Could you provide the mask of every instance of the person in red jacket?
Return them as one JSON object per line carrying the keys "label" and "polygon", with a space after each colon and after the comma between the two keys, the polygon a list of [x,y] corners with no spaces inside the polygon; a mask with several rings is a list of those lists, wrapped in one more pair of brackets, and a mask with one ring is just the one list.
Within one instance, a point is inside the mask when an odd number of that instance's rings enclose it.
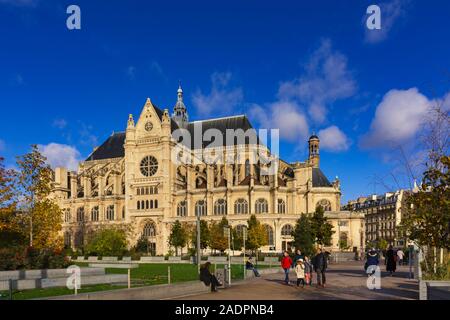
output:
{"label": "person in red jacket", "polygon": [[289,284],[289,273],[293,262],[287,251],[284,251],[284,255],[281,261],[281,266],[284,270],[285,274],[285,281],[284,279],[285,284]]}

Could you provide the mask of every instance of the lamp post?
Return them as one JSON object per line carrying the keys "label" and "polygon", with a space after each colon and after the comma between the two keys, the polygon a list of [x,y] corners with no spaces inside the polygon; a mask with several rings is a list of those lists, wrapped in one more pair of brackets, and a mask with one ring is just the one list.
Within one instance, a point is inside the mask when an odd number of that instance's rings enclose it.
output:
{"label": "lamp post", "polygon": [[201,251],[200,244],[201,246],[200,235],[201,230],[200,225],[201,221],[200,220],[200,216],[201,215],[197,214],[197,258],[198,272],[200,272],[201,258]]}
{"label": "lamp post", "polygon": [[228,239],[228,285],[231,286],[231,259],[230,255],[231,249],[231,227],[229,226],[224,226],[224,233],[225,235]]}
{"label": "lamp post", "polygon": [[245,225],[242,229],[243,243],[243,256],[244,262],[243,266],[244,270],[244,280],[246,277],[246,248],[247,232],[247,228]]}

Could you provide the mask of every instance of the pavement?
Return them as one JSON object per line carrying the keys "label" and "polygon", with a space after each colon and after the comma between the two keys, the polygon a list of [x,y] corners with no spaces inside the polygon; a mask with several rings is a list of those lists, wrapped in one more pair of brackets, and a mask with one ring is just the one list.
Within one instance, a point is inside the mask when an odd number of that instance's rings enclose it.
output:
{"label": "pavement", "polygon": [[368,277],[365,275],[362,262],[353,261],[342,263],[329,265],[327,272],[327,283],[325,288],[319,288],[315,286],[316,280],[314,275],[312,287],[298,288],[294,283],[296,279],[294,271],[290,272],[291,285],[284,284],[284,275],[279,273],[275,274],[265,275],[260,278],[254,278],[249,280],[237,282],[229,288],[223,289],[219,289],[219,292],[179,297],[176,299],[183,300],[414,300],[419,298],[418,282],[412,279],[408,279],[409,273],[409,267],[405,266],[397,267],[397,272],[391,277],[388,273],[384,272],[385,266],[381,264],[381,289],[369,290],[367,286]]}

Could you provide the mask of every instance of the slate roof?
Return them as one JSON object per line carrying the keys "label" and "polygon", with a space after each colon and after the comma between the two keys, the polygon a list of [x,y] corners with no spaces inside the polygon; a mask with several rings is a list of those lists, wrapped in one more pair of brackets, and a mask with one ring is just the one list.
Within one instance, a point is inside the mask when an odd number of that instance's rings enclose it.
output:
{"label": "slate roof", "polygon": [[[191,139],[191,144],[189,147],[186,142],[181,142],[192,149],[204,148],[214,142],[213,138],[210,139],[213,141],[203,141],[202,137],[203,137],[205,132],[210,129],[214,129],[219,130],[222,136],[222,146],[229,146],[243,144],[249,144],[250,136],[245,137],[244,141],[241,141],[235,137],[233,141],[228,141],[227,136],[227,129],[238,130],[236,129],[241,129],[245,132],[249,129],[253,129],[251,123],[245,115],[228,117],[198,121],[190,122],[186,128],[190,135]],[[197,145],[195,142],[197,133],[197,131],[199,132],[201,126],[201,135],[198,139]],[[260,141],[256,131],[254,138],[257,144]]]}
{"label": "slate roof", "polygon": [[98,160],[115,158],[124,157],[125,132],[113,133],[100,147],[98,147],[85,161],[91,161]]}
{"label": "slate roof", "polygon": [[332,185],[327,178],[319,168],[312,168],[312,181],[313,187],[331,187]]}

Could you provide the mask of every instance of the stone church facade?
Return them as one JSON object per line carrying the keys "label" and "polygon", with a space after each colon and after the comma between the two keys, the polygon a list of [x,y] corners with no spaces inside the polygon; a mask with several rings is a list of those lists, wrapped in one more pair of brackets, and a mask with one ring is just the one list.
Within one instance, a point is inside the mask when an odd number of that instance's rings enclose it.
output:
{"label": "stone church facade", "polygon": [[[353,248],[363,249],[363,217],[356,213],[340,211],[340,180],[330,182],[319,168],[319,138],[314,135],[309,138],[309,156],[305,162],[288,163],[271,155],[269,150],[260,140],[258,135],[242,134],[255,131],[245,115],[189,122],[187,109],[183,101],[183,92],[180,86],[172,117],[167,109],[161,111],[148,98],[137,121],[130,114],[125,132],[114,133],[84,161],[80,163],[77,172],[71,172],[64,168],[56,168],[52,195],[63,211],[63,229],[65,245],[76,248],[82,245],[87,231],[103,225],[129,225],[131,230],[129,241],[130,246],[134,245],[141,236],[148,239],[153,254],[162,255],[170,250],[168,240],[173,223],[177,220],[183,223],[195,224],[197,216],[206,221],[219,221],[225,215],[231,225],[239,229],[246,224],[251,214],[255,214],[266,230],[270,244],[261,249],[265,252],[278,252],[290,248],[293,239],[291,233],[301,213],[312,213],[319,204],[324,208],[334,227],[332,250],[339,250],[338,242],[344,235]],[[239,137],[227,140],[230,130],[240,133]],[[214,148],[204,140],[217,142]]]}

